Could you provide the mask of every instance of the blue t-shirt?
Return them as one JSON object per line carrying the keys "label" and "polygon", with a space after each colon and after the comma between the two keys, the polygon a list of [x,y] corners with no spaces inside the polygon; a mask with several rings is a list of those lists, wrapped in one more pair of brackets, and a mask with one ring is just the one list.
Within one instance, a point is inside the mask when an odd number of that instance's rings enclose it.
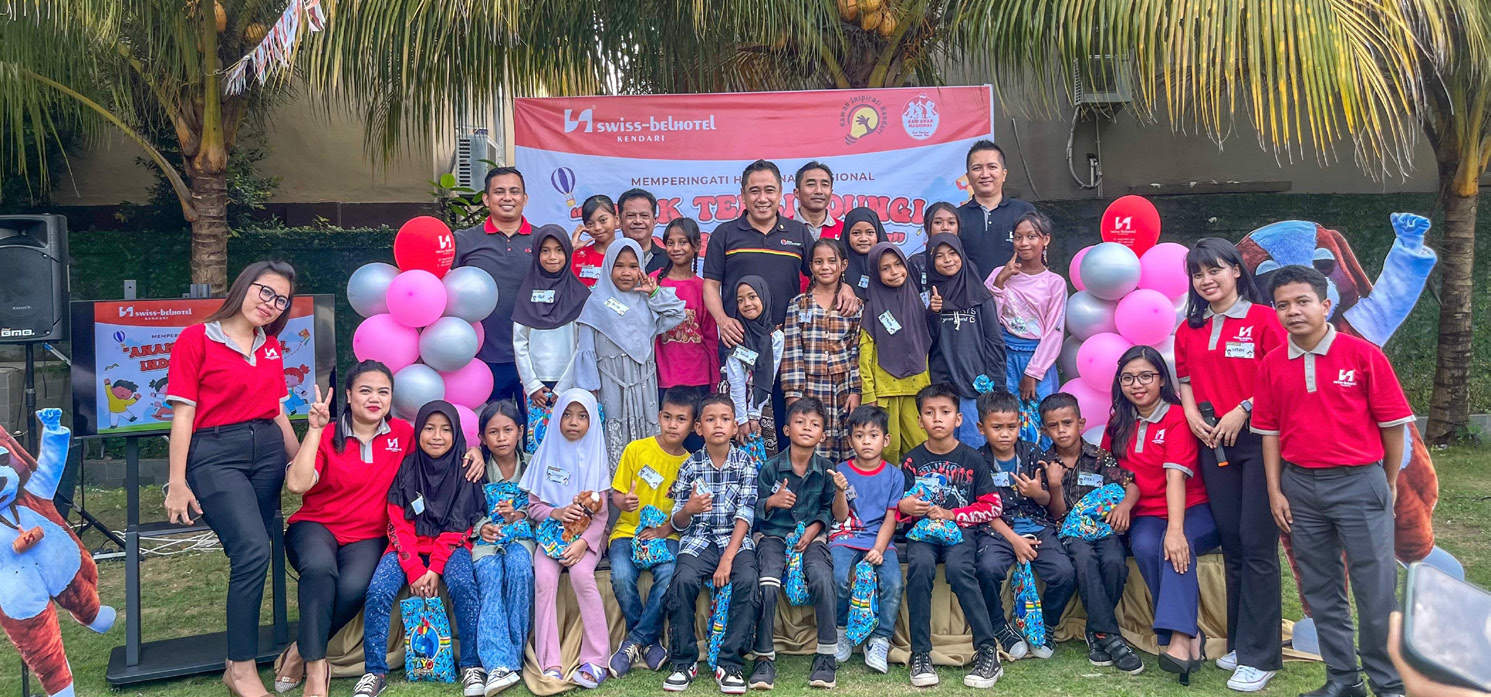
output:
{"label": "blue t-shirt", "polygon": [[[1015,487],[1015,474],[1020,470],[1018,457],[1007,460],[994,459],[998,468],[995,477],[997,486]],[[1027,517],[1015,516],[1010,519],[1010,527],[1017,535],[1031,535],[1038,534],[1043,527]]]}
{"label": "blue t-shirt", "polygon": [[875,471],[867,472],[857,469],[850,460],[838,465],[837,470],[845,476],[849,485],[845,494],[850,509],[849,517],[842,523],[835,523],[830,534],[830,545],[862,550],[873,549],[888,510],[895,508],[906,492],[905,477],[903,473],[883,461]]}

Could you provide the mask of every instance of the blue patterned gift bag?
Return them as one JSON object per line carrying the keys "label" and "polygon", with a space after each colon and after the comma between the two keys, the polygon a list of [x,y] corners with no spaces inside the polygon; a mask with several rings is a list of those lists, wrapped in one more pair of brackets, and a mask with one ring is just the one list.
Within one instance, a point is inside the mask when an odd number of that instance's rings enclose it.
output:
{"label": "blue patterned gift bag", "polygon": [[1021,561],[1016,563],[1010,578],[1011,588],[1014,599],[1014,620],[1017,630],[1031,647],[1043,646],[1046,642],[1046,629],[1039,595],[1029,562]]}
{"label": "blue patterned gift bag", "polygon": [[765,441],[762,434],[758,433],[746,437],[744,443],[741,447],[745,450],[752,460],[753,464],[758,468],[765,462],[767,453]]}
{"label": "blue patterned gift bag", "polygon": [[712,591],[707,659],[709,667],[713,670],[717,667],[717,662],[724,638],[725,633],[732,590],[731,584],[727,584],[721,589],[715,592],[712,580],[704,584]]}
{"label": "blue patterned gift bag", "polygon": [[[632,562],[639,569],[650,569],[659,564],[675,561],[675,555],[669,551],[664,539],[641,540],[634,537],[632,547]],[[667,522],[667,515],[655,506],[649,504],[640,509],[637,531],[659,526]]]}
{"label": "blue patterned gift bag", "polygon": [[803,565],[802,553],[796,550],[796,546],[805,533],[805,524],[799,521],[794,532],[788,535],[785,541],[788,552],[787,556],[785,577],[783,581],[783,588],[790,605],[797,606],[806,605],[810,600]]}
{"label": "blue patterned gift bag", "polygon": [[534,454],[546,435],[552,407],[538,403],[531,396],[526,399],[527,413],[527,429],[525,439],[525,451],[530,455]]}
{"label": "blue patterned gift bag", "polygon": [[[962,542],[963,536],[961,531],[954,521],[924,518],[912,526],[907,533],[907,539],[926,542],[942,545],[954,545]],[[928,492],[923,484],[919,482],[908,492],[908,496],[925,498]]]}
{"label": "blue patterned gift bag", "polygon": [[847,635],[852,644],[859,644],[866,640],[876,627],[880,610],[878,596],[878,579],[876,567],[866,560],[861,560],[855,565],[851,589],[850,606],[847,618]]}
{"label": "blue patterned gift bag", "polygon": [[503,548],[517,540],[526,539],[534,539],[534,532],[531,523],[525,518],[510,523],[505,521],[498,509],[498,504],[505,502],[517,509],[527,508],[528,496],[513,482],[487,483],[484,488],[488,516],[492,525],[498,528],[498,539],[492,544],[479,537],[476,544],[491,544],[499,548]]}
{"label": "blue patterned gift bag", "polygon": [[1112,528],[1106,521],[1106,517],[1124,497],[1125,491],[1122,485],[1115,483],[1110,483],[1092,491],[1081,498],[1068,514],[1060,529],[1059,536],[1065,538],[1077,538],[1090,541],[1104,539],[1114,534]]}
{"label": "blue patterned gift bag", "polygon": [[443,602],[440,597],[430,598],[411,597],[402,600],[400,605],[405,635],[405,678],[412,682],[423,681],[453,683],[456,677],[454,653],[451,630]]}
{"label": "blue patterned gift bag", "polygon": [[568,546],[562,539],[563,531],[563,524],[559,519],[550,517],[539,523],[535,531],[535,541],[542,552],[551,559],[559,560]]}

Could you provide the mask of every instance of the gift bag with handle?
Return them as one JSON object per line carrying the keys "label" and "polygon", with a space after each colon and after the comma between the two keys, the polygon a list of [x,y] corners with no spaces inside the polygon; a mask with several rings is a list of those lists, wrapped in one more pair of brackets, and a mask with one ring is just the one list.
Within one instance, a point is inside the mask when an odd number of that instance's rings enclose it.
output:
{"label": "gift bag with handle", "polygon": [[712,579],[705,584],[712,592],[707,660],[709,666],[712,670],[716,668],[719,654],[723,643],[725,633],[732,590],[732,585],[728,583],[722,588],[715,591]]}
{"label": "gift bag with handle", "polygon": [[1125,491],[1122,485],[1115,483],[1109,483],[1084,495],[1071,510],[1062,525],[1058,536],[1064,538],[1076,538],[1090,541],[1104,539],[1114,534],[1111,525],[1106,522],[1106,517],[1124,497]]}
{"label": "gift bag with handle", "polygon": [[452,683],[456,680],[455,662],[451,628],[442,599],[438,597],[432,598],[411,597],[402,600],[400,605],[405,635],[405,672],[407,680],[413,682],[422,681]]}
{"label": "gift bag with handle", "polygon": [[[640,540],[634,537],[632,548],[632,562],[638,569],[650,569],[659,564],[675,561],[675,555],[668,550],[665,539]],[[667,522],[667,515],[655,506],[649,504],[640,509],[637,531],[659,526]]]}
{"label": "gift bag with handle", "polygon": [[1017,630],[1031,647],[1043,646],[1046,642],[1046,628],[1039,594],[1037,590],[1034,576],[1029,562],[1021,561],[1016,563],[1010,578],[1011,588],[1014,599],[1014,620]]}
{"label": "gift bag with handle", "polygon": [[[958,544],[964,539],[961,530],[954,521],[924,518],[912,526],[907,533],[907,538],[911,540],[926,542],[947,546]],[[926,498],[928,492],[923,484],[919,482],[908,492],[908,496],[920,498]]]}
{"label": "gift bag with handle", "polygon": [[492,525],[499,530],[496,542],[488,543],[480,537],[475,544],[490,544],[500,548],[522,539],[534,539],[534,533],[531,523],[525,518],[512,522],[506,522],[498,510],[498,505],[505,502],[512,505],[514,509],[523,509],[527,506],[528,496],[513,482],[486,483],[484,490],[487,507],[487,513]]}
{"label": "gift bag with handle", "polygon": [[868,638],[878,624],[879,605],[877,568],[868,561],[862,559],[854,566],[849,611],[847,617],[847,636],[853,644],[860,644]]}
{"label": "gift bag with handle", "polygon": [[790,605],[795,606],[802,606],[808,604],[810,598],[805,577],[802,554],[796,550],[796,546],[805,533],[806,524],[799,522],[793,532],[786,537],[785,542],[788,552],[786,562],[786,571],[782,586]]}

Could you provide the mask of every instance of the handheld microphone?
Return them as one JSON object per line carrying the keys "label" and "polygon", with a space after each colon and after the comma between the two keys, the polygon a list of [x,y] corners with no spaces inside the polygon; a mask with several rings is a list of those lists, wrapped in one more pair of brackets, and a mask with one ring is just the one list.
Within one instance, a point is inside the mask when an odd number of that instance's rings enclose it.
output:
{"label": "handheld microphone", "polygon": [[[1218,424],[1219,420],[1215,413],[1214,408],[1210,402],[1202,402],[1197,406],[1207,424],[1214,427]],[[1219,467],[1224,467],[1229,464],[1225,450],[1220,444],[1213,448]]]}

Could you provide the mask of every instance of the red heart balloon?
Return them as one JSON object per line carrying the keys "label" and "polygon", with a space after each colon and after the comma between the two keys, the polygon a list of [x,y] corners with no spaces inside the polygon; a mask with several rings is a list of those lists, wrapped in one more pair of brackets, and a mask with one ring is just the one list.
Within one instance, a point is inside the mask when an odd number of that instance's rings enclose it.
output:
{"label": "red heart balloon", "polygon": [[1101,219],[1100,232],[1102,240],[1106,242],[1117,242],[1130,248],[1136,255],[1141,256],[1156,244],[1161,230],[1160,216],[1154,205],[1145,198],[1137,195],[1126,195],[1112,202],[1105,211]]}
{"label": "red heart balloon", "polygon": [[393,249],[396,262],[401,271],[425,270],[441,278],[452,267],[456,252],[453,232],[442,220],[429,216],[420,216],[410,220],[401,227],[395,238]]}

